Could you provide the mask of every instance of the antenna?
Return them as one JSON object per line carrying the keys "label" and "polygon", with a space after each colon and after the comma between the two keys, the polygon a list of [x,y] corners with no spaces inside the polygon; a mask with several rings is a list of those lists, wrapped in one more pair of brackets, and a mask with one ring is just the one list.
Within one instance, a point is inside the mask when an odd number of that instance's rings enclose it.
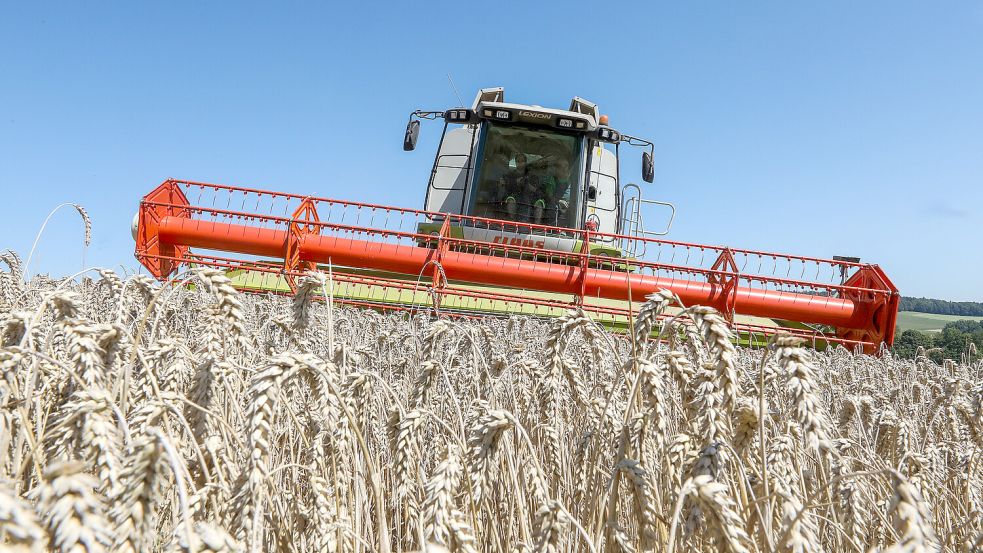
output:
{"label": "antenna", "polygon": [[456,96],[460,103],[460,107],[466,107],[453,81],[451,77],[450,73],[447,73],[447,77],[450,84]]}

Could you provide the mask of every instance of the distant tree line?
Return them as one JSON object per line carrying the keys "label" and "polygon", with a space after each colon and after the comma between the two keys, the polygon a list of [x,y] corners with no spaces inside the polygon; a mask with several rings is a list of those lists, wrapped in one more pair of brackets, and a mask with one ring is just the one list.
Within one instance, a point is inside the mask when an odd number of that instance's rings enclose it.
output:
{"label": "distant tree line", "polygon": [[941,332],[933,333],[927,333],[915,330],[906,330],[896,337],[893,352],[903,358],[914,358],[918,352],[919,346],[925,350],[925,355],[939,363],[944,359],[960,360],[962,355],[971,353],[970,344],[975,344],[973,360],[979,359],[983,349],[983,321],[959,320],[947,323]]}
{"label": "distant tree line", "polygon": [[954,302],[943,300],[927,298],[915,298],[903,296],[900,301],[900,311],[910,311],[933,314],[969,316],[983,316],[983,303],[975,302]]}

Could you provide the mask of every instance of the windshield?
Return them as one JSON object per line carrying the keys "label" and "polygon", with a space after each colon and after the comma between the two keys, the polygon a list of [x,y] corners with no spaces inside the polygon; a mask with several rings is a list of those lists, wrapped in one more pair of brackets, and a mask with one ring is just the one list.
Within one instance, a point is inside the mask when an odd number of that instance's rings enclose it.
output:
{"label": "windshield", "polygon": [[486,126],[485,139],[471,200],[471,214],[475,216],[560,227],[575,228],[579,223],[581,194],[579,188],[581,164],[582,137],[541,128],[512,125],[499,125],[489,122]]}

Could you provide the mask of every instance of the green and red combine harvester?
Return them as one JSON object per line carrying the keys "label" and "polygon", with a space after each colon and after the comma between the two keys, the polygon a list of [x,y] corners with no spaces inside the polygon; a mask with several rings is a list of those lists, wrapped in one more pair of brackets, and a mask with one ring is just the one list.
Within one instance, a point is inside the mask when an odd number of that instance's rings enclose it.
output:
{"label": "green and red combine harvester", "polygon": [[[331,271],[331,295],[335,301],[379,309],[429,310],[468,317],[522,315],[551,318],[577,305],[609,328],[626,327],[646,295],[664,288],[676,293],[684,304],[713,306],[727,318],[742,343],[758,344],[779,329],[809,339],[819,348],[833,343],[870,352],[893,343],[899,298],[898,291],[880,267],[848,258],[824,259],[665,240],[676,211],[670,203],[643,198],[638,184],[620,184],[619,157],[624,146],[642,147],[642,180],[652,183],[654,171],[652,142],[615,131],[593,103],[575,97],[567,111],[505,102],[502,88],[482,89],[470,108],[413,112],[406,130],[403,149],[414,150],[422,120],[444,119],[444,127],[427,188],[424,210],[417,210],[199,182],[167,180],[143,198],[133,227],[137,259],[158,279],[167,280],[183,267],[210,266],[225,268],[237,287],[245,291],[291,293],[298,278],[309,271]],[[657,232],[645,228],[642,213],[664,211],[667,224]]]}

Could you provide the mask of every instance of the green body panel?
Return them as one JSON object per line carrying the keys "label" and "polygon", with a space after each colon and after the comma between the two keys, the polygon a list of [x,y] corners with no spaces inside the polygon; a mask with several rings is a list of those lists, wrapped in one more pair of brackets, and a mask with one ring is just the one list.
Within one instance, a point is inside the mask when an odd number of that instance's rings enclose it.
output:
{"label": "green body panel", "polygon": [[[421,234],[432,234],[436,235],[440,233],[442,227],[442,223],[419,223],[418,226],[417,232]],[[450,225],[450,236],[454,238],[464,238],[463,230],[460,226]]]}
{"label": "green body panel", "polygon": [[[378,285],[356,284],[335,280],[329,291],[336,300],[380,304],[394,308],[408,308],[415,307],[424,312],[432,307],[432,297],[427,288],[427,281],[421,281],[417,290],[400,290]],[[488,299],[479,299],[447,293],[441,299],[440,310],[444,312],[484,316],[508,316],[513,315],[546,318],[559,317],[568,311],[570,307],[551,307],[532,304]],[[239,269],[226,272],[235,288],[248,291],[290,294],[290,289],[285,278],[280,275],[257,271]],[[632,325],[628,316],[591,311],[591,316],[597,323],[614,332],[628,332]],[[413,284],[417,283],[417,278],[377,271],[334,267],[333,272],[337,275],[350,275],[387,278]],[[522,290],[520,295],[531,300],[549,300],[573,304],[572,295],[537,291]],[[506,287],[478,285],[456,282],[452,282],[456,287],[469,290],[503,294],[518,294],[519,290]],[[628,308],[628,302],[598,298],[585,298],[584,306]],[[737,339],[738,345],[759,347],[767,343],[767,337],[742,333]],[[747,317],[738,315],[738,322],[774,328],[779,328],[784,325],[772,320],[758,317]],[[630,312],[635,313],[642,307],[642,302],[633,302]],[[668,314],[678,313],[678,309],[669,308]],[[657,326],[652,337],[657,337],[660,330]],[[318,267],[326,275],[328,267]]]}
{"label": "green body panel", "polygon": [[[617,258],[624,258],[621,248],[600,243],[592,242],[590,245],[590,254],[593,255]],[[436,235],[440,233],[442,227],[442,223],[419,223],[417,227],[417,232],[421,234]],[[449,233],[452,238],[464,238],[464,229],[458,225],[449,225]],[[581,252],[583,241],[579,240],[575,240],[571,253]]]}

